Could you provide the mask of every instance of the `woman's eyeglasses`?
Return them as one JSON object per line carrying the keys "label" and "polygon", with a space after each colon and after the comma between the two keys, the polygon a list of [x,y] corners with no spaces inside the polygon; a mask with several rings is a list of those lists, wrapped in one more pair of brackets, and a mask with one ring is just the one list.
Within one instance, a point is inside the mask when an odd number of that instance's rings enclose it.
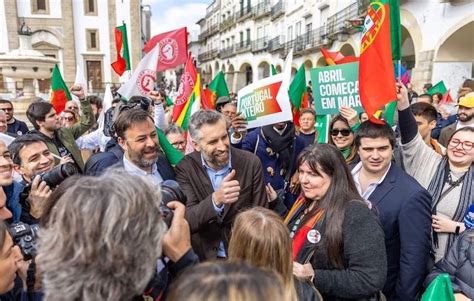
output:
{"label": "woman's eyeglasses", "polygon": [[451,140],[449,143],[449,144],[452,148],[456,148],[459,145],[461,145],[462,149],[464,149],[464,151],[469,151],[474,148],[474,143],[470,141],[462,141],[458,139],[451,139]]}
{"label": "woman's eyeglasses", "polygon": [[347,129],[332,129],[330,132],[332,136],[338,136],[339,134],[339,132],[342,136],[346,137],[350,135],[351,134],[351,130]]}

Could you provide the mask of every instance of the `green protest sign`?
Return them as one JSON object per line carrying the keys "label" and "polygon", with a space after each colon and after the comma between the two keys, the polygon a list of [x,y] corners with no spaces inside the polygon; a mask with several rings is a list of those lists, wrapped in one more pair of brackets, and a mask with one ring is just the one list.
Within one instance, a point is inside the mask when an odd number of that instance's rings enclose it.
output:
{"label": "green protest sign", "polygon": [[317,115],[334,114],[338,114],[340,106],[346,106],[351,107],[359,112],[363,111],[359,96],[358,75],[358,68],[359,62],[351,63],[331,66],[314,68],[310,70],[310,74],[313,87],[313,93],[315,108]]}

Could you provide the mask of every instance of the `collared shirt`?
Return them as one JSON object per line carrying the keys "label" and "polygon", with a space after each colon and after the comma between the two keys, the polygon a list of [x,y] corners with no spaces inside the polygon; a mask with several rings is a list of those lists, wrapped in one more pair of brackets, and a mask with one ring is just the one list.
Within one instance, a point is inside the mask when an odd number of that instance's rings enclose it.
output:
{"label": "collared shirt", "polygon": [[152,165],[152,171],[153,172],[149,173],[141,169],[127,159],[126,156],[123,156],[123,165],[125,170],[129,173],[133,175],[146,177],[146,178],[150,179],[154,183],[158,185],[162,183],[163,182],[163,178],[159,172],[157,168],[157,167],[156,163]]}
{"label": "collared shirt", "polygon": [[[225,176],[226,176],[230,173],[232,169],[231,160],[230,149],[229,151],[229,160],[228,164],[221,169],[216,171],[212,168],[205,162],[204,158],[201,153],[201,158],[202,164],[210,180],[213,187],[214,191],[220,187],[221,183]],[[226,253],[223,241],[221,241],[218,248],[217,255],[219,257],[226,257]],[[221,215],[224,209],[224,205],[217,206],[213,200],[213,206],[215,211],[217,215]]]}
{"label": "collared shirt", "polygon": [[357,189],[361,196],[366,200],[368,200],[370,196],[375,190],[384,180],[390,169],[392,163],[390,163],[385,173],[384,174],[377,182],[369,184],[365,192],[362,192],[362,188],[361,186],[359,176],[360,178],[360,172],[362,168],[362,162],[359,162],[353,169],[351,173],[352,173],[353,178]]}

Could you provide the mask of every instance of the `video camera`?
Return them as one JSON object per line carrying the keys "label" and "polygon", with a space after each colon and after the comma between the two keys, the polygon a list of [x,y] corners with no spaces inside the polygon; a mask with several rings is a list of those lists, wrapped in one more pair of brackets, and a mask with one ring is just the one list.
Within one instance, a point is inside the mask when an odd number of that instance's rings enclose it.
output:
{"label": "video camera", "polygon": [[37,246],[36,239],[39,228],[38,224],[30,225],[21,222],[11,224],[9,228],[9,232],[15,244],[18,245],[24,257],[24,260],[27,261],[31,259],[36,256],[37,252]]}
{"label": "video camera", "polygon": [[186,205],[186,197],[184,193],[181,189],[176,181],[172,180],[165,180],[161,185],[161,191],[162,201],[160,205],[160,210],[163,218],[169,229],[173,216],[173,211],[167,207],[167,204],[172,201],[178,201]]}

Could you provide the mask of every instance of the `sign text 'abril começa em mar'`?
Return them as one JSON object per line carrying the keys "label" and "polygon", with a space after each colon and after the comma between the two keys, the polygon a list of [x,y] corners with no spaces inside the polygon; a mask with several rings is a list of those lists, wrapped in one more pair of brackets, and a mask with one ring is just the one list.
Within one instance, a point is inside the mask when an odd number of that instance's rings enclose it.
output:
{"label": "sign text 'abril come\u00e7a em mar'", "polygon": [[338,114],[340,106],[345,106],[354,108],[361,113],[363,109],[360,100],[359,93],[358,72],[359,62],[352,63],[323,67],[312,68],[310,72],[313,88],[313,96],[315,105],[315,109],[318,115],[333,114]]}

